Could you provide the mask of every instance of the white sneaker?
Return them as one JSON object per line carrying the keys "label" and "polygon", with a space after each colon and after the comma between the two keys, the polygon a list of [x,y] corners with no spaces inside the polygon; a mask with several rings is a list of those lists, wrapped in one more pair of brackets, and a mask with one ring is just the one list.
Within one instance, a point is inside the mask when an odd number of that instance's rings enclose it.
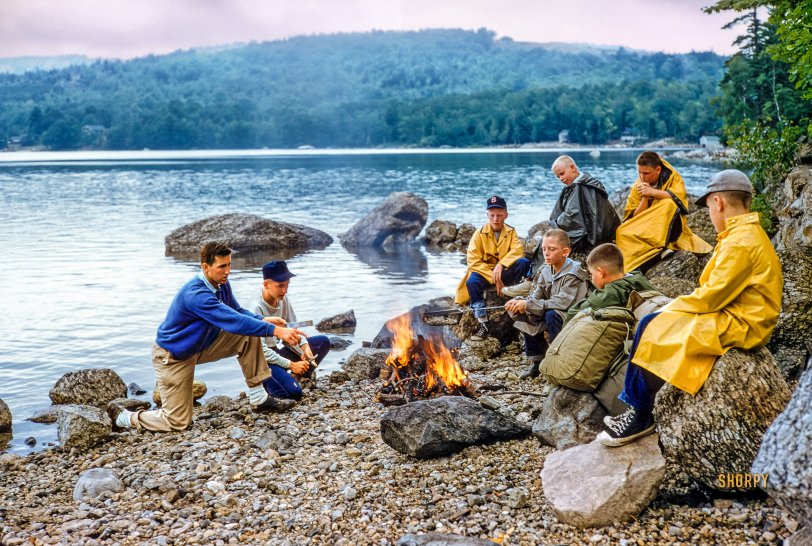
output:
{"label": "white sneaker", "polygon": [[533,285],[533,281],[529,278],[525,278],[521,283],[515,285],[504,287],[502,290],[502,295],[512,298],[520,296],[527,296],[531,293]]}

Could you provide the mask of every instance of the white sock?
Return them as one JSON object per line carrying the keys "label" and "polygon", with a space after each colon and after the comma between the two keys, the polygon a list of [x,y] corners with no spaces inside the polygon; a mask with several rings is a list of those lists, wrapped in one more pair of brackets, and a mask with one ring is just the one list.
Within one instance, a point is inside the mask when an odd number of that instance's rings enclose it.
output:
{"label": "white sock", "polygon": [[122,410],[119,414],[116,419],[116,425],[121,428],[132,428],[132,424],[131,417],[134,412],[126,410]]}
{"label": "white sock", "polygon": [[249,400],[252,405],[256,405],[261,404],[267,399],[268,395],[264,388],[262,384],[256,386],[248,388],[248,392]]}

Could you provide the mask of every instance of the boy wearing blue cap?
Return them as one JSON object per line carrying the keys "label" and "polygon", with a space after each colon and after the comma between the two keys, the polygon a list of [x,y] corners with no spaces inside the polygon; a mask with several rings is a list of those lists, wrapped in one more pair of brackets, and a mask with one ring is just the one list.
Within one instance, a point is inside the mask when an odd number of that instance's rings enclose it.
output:
{"label": "boy wearing blue cap", "polygon": [[[298,346],[302,356],[287,346],[278,347],[278,338],[270,336],[262,338],[262,348],[273,375],[264,382],[265,387],[269,394],[278,398],[300,400],[302,395],[300,381],[305,378],[311,378],[315,369],[308,363],[314,360],[317,366],[330,351],[330,342],[328,336],[319,335],[307,337],[302,336]],[[287,294],[291,278],[297,275],[290,272],[285,261],[274,260],[263,265],[263,288],[261,294],[254,307],[255,312],[264,317],[280,317],[287,323],[296,322],[296,316]]]}
{"label": "boy wearing blue cap", "polygon": [[495,195],[488,198],[486,205],[488,223],[474,233],[470,240],[467,252],[467,272],[457,288],[455,300],[457,304],[463,305],[469,302],[480,325],[472,339],[484,339],[489,333],[484,291],[491,285],[496,285],[497,294],[501,295],[503,288],[517,283],[530,276],[531,262],[524,257],[524,247],[514,228],[504,223],[508,216],[506,201],[501,197]]}

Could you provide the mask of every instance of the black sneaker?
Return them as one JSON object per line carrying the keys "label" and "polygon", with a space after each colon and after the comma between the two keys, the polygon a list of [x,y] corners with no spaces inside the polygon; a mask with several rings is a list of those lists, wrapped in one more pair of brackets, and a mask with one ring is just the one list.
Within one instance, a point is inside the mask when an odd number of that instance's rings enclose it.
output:
{"label": "black sneaker", "polygon": [[122,404],[116,401],[112,401],[106,406],[106,411],[112,423],[112,428],[113,432],[120,432],[126,429],[121,427],[116,424],[118,418],[122,411],[126,409]]}
{"label": "black sneaker", "polygon": [[632,407],[628,411],[614,418],[604,419],[607,429],[599,434],[596,439],[602,444],[611,447],[617,447],[630,443],[655,431],[655,425],[652,413],[648,413],[639,412]]}
{"label": "black sneaker", "polygon": [[471,336],[470,340],[480,341],[485,339],[489,335],[489,331],[487,322],[481,322],[477,331]]}
{"label": "black sneaker", "polygon": [[278,412],[283,412],[288,410],[294,406],[296,402],[293,400],[287,399],[283,399],[268,395],[264,402],[251,407],[254,411],[261,412],[273,411]]}

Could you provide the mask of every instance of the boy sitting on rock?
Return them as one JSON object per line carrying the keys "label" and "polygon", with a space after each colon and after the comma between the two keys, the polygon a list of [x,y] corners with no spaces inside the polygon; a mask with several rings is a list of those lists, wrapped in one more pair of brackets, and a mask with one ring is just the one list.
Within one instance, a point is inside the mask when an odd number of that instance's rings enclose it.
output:
{"label": "boy sitting on rock", "polygon": [[612,306],[626,306],[630,295],[634,291],[654,290],[654,288],[640,271],[624,274],[624,262],[623,255],[619,247],[611,243],[605,243],[592,250],[587,258],[587,265],[591,276],[592,284],[597,288],[589,296],[573,305],[568,311],[566,319],[568,320],[575,316],[579,311],[585,308],[600,309]]}
{"label": "boy sitting on rock", "polygon": [[524,247],[514,228],[504,223],[508,216],[506,201],[501,197],[495,195],[487,199],[486,207],[488,223],[473,233],[467,251],[467,271],[465,277],[460,281],[455,298],[456,303],[462,305],[470,301],[470,305],[479,324],[479,328],[471,339],[483,340],[489,332],[485,298],[485,290],[492,285],[496,285],[497,295],[501,295],[501,291],[503,287],[515,284],[530,276],[531,262],[524,257]]}
{"label": "boy sitting on rock", "polygon": [[780,311],[783,283],[780,264],[768,237],[760,225],[758,213],[750,213],[753,189],[747,175],[737,170],[725,170],[715,175],[696,204],[708,208],[711,220],[718,234],[716,249],[700,277],[700,286],[691,294],[678,297],[659,311],[646,316],[640,321],[635,334],[623,391],[618,397],[631,408],[620,416],[604,418],[607,430],[598,435],[597,440],[608,446],[624,445],[653,432],[655,427],[652,413],[656,394],[665,381],[692,395],[696,394],[706,380],[717,358],[731,348],[756,349],[766,344],[776,323]]}
{"label": "boy sitting on rock", "polygon": [[517,297],[507,302],[505,308],[514,320],[514,326],[523,333],[525,341],[525,352],[530,362],[529,366],[521,375],[521,379],[534,378],[539,375],[539,365],[545,354],[548,342],[552,341],[561,330],[565,314],[569,307],[586,296],[589,290],[589,280],[581,268],[581,263],[568,258],[571,251],[570,240],[568,233],[560,229],[551,229],[544,234],[541,245],[545,263],[536,275],[530,295],[526,298]]}

